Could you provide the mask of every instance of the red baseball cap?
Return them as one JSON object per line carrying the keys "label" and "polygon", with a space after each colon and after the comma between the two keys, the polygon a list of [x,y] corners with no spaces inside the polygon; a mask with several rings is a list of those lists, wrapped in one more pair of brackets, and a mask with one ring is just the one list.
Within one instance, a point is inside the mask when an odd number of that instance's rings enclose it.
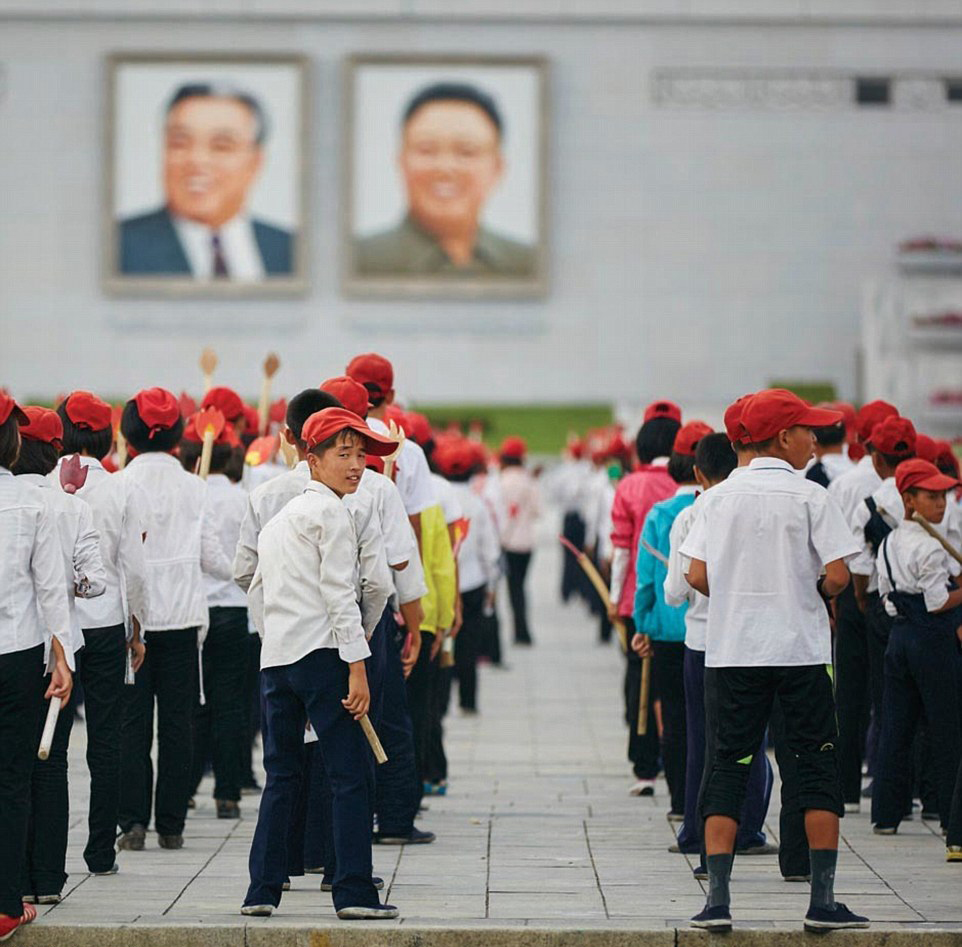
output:
{"label": "red baseball cap", "polygon": [[355,357],[349,363],[346,369],[346,374],[366,387],[371,392],[378,396],[383,396],[393,389],[393,368],[391,362],[382,356],[375,353],[366,353]]}
{"label": "red baseball cap", "polygon": [[302,430],[302,437],[310,450],[343,430],[349,429],[364,437],[367,453],[377,456],[385,456],[394,452],[398,446],[396,441],[382,436],[369,429],[357,414],[345,408],[336,408],[332,407],[323,409],[311,415],[304,424]]}
{"label": "red baseball cap", "polygon": [[824,427],[836,424],[844,419],[840,412],[813,407],[797,395],[785,389],[767,389],[754,394],[744,404],[741,417],[741,425],[747,433],[747,440],[751,443],[760,443],[775,437],[779,432],[797,426]]}
{"label": "red baseball cap", "polygon": [[369,395],[368,391],[361,383],[346,375],[342,375],[324,381],[320,386],[321,390],[337,398],[346,409],[363,418],[367,415],[369,406],[368,401]]}
{"label": "red baseball cap", "polygon": [[177,398],[169,391],[160,387],[153,387],[139,391],[134,400],[137,413],[141,420],[149,429],[149,438],[153,438],[159,431],[173,428],[181,417],[180,406]]}
{"label": "red baseball cap", "polygon": [[908,457],[914,454],[916,450],[917,436],[914,426],[909,419],[895,416],[889,416],[874,426],[868,441],[876,451],[886,455],[897,457]]}
{"label": "red baseball cap", "polygon": [[839,401],[828,405],[842,414],[846,431],[851,431],[855,429],[856,423],[856,411],[853,405],[847,402]]}
{"label": "red baseball cap", "polygon": [[673,447],[674,453],[686,456],[694,456],[698,442],[706,435],[714,433],[712,428],[704,422],[696,420],[688,422],[681,427],[676,436]]}
{"label": "red baseball cap", "polygon": [[[220,446],[239,447],[241,443],[233,425],[228,421],[224,425],[220,433],[214,441],[215,445]],[[183,438],[194,443],[203,443],[203,432],[198,429],[197,425],[201,412],[197,412],[185,421]]]}
{"label": "red baseball cap", "polygon": [[63,427],[61,419],[55,411],[43,407],[30,405],[25,407],[23,411],[28,420],[26,424],[20,426],[21,437],[53,445],[58,451],[62,450]]}
{"label": "red baseball cap", "polygon": [[414,411],[405,413],[404,420],[404,427],[406,434],[420,446],[427,444],[434,436],[430,423],[424,415]]}
{"label": "red baseball cap", "polygon": [[855,423],[858,439],[864,443],[868,442],[875,426],[882,421],[889,417],[898,417],[900,412],[892,405],[882,400],[876,400],[863,405],[857,414]]}
{"label": "red baseball cap", "polygon": [[64,410],[67,417],[76,428],[98,431],[111,427],[112,421],[112,410],[111,406],[90,392],[83,390],[78,390],[68,395],[64,402]]}
{"label": "red baseball cap", "polygon": [[499,451],[499,455],[503,458],[519,459],[523,459],[527,452],[527,446],[525,441],[521,437],[515,436],[508,436],[503,442]]}
{"label": "red baseball cap", "polygon": [[12,413],[16,418],[21,427],[27,424],[29,419],[23,410],[12,397],[0,389],[0,424],[6,423]]}
{"label": "red baseball cap", "polygon": [[[246,422],[245,430],[253,434],[258,433],[260,428],[260,416],[257,408],[244,402],[243,407],[242,415]],[[235,425],[239,418],[232,420]]]}
{"label": "red baseball cap", "polygon": [[911,488],[917,488],[934,491],[945,491],[959,486],[959,481],[940,472],[934,464],[920,458],[914,458],[902,462],[897,467],[895,476],[897,488],[900,494]]}
{"label": "red baseball cap", "polygon": [[917,432],[915,450],[916,457],[929,462],[935,464],[939,455],[939,448],[935,440],[924,434]]}
{"label": "red baseball cap", "polygon": [[959,476],[960,469],[959,464],[959,460],[953,449],[952,444],[946,440],[936,440],[936,444],[938,451],[937,457],[933,462],[945,472],[945,468],[951,468],[955,476]]}
{"label": "red baseball cap", "polygon": [[681,424],[682,418],[682,413],[679,406],[669,401],[657,401],[648,405],[644,411],[643,422],[647,422],[655,418],[668,418]]}
{"label": "red baseball cap", "polygon": [[747,394],[740,397],[727,408],[724,415],[724,424],[728,438],[734,444],[740,443],[746,434],[745,430],[741,423],[742,413],[745,404],[752,395]]}
{"label": "red baseball cap", "polygon": [[244,415],[246,406],[240,397],[233,389],[223,386],[218,386],[210,389],[205,395],[201,404],[201,409],[212,407],[218,408],[228,421],[234,422]]}

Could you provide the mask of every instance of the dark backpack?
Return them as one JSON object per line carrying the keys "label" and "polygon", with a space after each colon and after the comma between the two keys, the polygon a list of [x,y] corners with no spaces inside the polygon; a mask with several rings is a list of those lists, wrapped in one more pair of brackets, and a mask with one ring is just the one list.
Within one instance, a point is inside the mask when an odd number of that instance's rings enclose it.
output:
{"label": "dark backpack", "polygon": [[870,512],[870,517],[864,528],[865,537],[872,549],[873,553],[877,556],[884,540],[893,529],[880,513],[873,497],[868,497],[864,501]]}

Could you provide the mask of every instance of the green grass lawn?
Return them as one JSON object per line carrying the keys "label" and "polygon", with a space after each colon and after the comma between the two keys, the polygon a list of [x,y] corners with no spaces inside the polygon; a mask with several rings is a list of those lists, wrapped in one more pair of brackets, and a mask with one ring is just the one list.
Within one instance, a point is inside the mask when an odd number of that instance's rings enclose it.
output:
{"label": "green grass lawn", "polygon": [[517,435],[524,437],[533,453],[558,453],[564,446],[571,431],[581,436],[589,429],[610,424],[613,419],[612,406],[607,404],[576,404],[509,405],[477,404],[445,405],[418,404],[411,407],[427,416],[434,425],[443,428],[454,421],[466,432],[470,422],[479,421],[483,424],[483,437],[486,444],[497,447],[506,436]]}

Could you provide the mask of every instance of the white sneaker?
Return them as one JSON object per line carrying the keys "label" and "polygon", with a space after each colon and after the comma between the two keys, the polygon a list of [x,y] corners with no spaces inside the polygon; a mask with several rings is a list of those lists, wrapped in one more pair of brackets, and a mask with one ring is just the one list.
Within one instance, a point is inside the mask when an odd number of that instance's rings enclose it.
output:
{"label": "white sneaker", "polygon": [[259,916],[268,917],[272,915],[275,906],[268,904],[262,904],[246,905],[241,906],[241,914],[249,916]]}
{"label": "white sneaker", "polygon": [[654,796],[655,792],[655,780],[651,779],[639,779],[629,790],[629,795],[637,797],[640,796]]}
{"label": "white sneaker", "polygon": [[861,807],[860,803],[856,803],[846,802],[844,805],[844,812],[847,814],[857,814],[861,812]]}
{"label": "white sneaker", "polygon": [[342,920],[379,920],[396,919],[399,915],[398,909],[392,905],[380,904],[381,905],[345,907],[337,911],[337,917]]}

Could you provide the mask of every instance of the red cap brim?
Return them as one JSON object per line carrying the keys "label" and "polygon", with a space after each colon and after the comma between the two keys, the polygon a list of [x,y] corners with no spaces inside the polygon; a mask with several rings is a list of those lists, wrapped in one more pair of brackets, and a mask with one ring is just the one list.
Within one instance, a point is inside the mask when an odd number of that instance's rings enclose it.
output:
{"label": "red cap brim", "polygon": [[377,456],[383,457],[393,453],[398,447],[398,442],[392,439],[384,437],[368,428],[363,421],[359,421],[358,426],[351,428],[364,437],[366,442],[367,453]]}
{"label": "red cap brim", "polygon": [[938,492],[953,489],[959,486],[959,481],[949,476],[941,474],[931,476],[921,481],[911,484],[912,488],[921,489]]}
{"label": "red cap brim", "polygon": [[844,421],[844,415],[840,412],[832,410],[812,407],[807,409],[803,416],[793,423],[797,425],[811,427],[829,427],[840,423]]}

